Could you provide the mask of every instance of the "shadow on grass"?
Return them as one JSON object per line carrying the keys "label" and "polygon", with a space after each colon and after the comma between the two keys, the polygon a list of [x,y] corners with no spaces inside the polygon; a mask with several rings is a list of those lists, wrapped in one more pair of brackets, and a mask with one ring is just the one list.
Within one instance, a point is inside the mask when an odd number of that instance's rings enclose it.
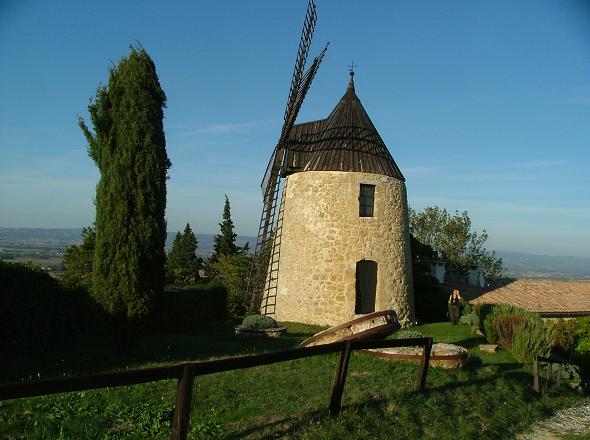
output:
{"label": "shadow on grass", "polygon": [[[455,389],[474,386],[487,385],[501,378],[507,378],[518,382],[523,385],[529,384],[532,390],[533,380],[532,374],[522,371],[522,365],[517,363],[512,363],[510,364],[506,364],[488,365],[484,367],[481,364],[479,368],[486,368],[488,372],[494,371],[489,376],[483,377],[473,378],[466,380],[459,380],[441,385],[435,386],[427,385],[426,393],[439,392],[444,392]],[[479,363],[478,361],[474,361],[475,365]]]}
{"label": "shadow on grass", "polygon": [[474,348],[479,347],[480,344],[485,344],[486,342],[485,338],[475,335],[472,337],[466,338],[453,343],[453,344],[461,346],[470,349]]}
{"label": "shadow on grass", "polygon": [[201,361],[209,359],[292,349],[297,347],[301,341],[311,336],[311,333],[306,333],[296,326],[293,333],[288,333],[278,338],[239,338],[234,335],[234,326],[242,322],[233,318],[220,321],[207,322],[206,327],[195,328],[194,332],[187,334],[155,334],[143,337],[127,354],[117,351],[115,343],[107,340],[89,339],[68,346],[56,347],[41,354],[20,357],[3,361],[0,383],[18,382],[55,377],[72,376],[134,368],[141,368],[148,364],[152,366],[190,361]]}
{"label": "shadow on grass", "polygon": [[[429,435],[425,436],[424,426],[415,418],[421,419],[424,409],[414,406],[421,404],[429,408],[437,407],[438,414],[445,413],[449,398],[456,395],[455,390],[466,389],[463,399],[473,398],[480,386],[492,384],[503,377],[513,383],[523,385],[529,381],[531,375],[521,372],[499,372],[491,377],[456,382],[439,386],[429,387],[423,392],[406,391],[387,398],[379,395],[367,397],[364,401],[343,405],[341,413],[337,418],[330,416],[328,409],[330,395],[326,394],[326,408],[299,414],[293,414],[272,417],[267,421],[250,425],[246,428],[234,430],[228,434],[228,439],[254,438],[268,440],[278,438],[297,438],[301,436],[308,438],[357,438],[358,432],[364,432],[364,438],[375,438],[375,431],[379,432],[379,437],[390,438],[393,434],[397,438],[448,438],[445,424],[435,418],[430,421]],[[505,429],[504,433],[517,429],[514,425],[509,429],[500,422],[491,422],[497,425],[495,429]],[[496,434],[495,435],[459,436],[455,438],[498,438]],[[540,398],[532,394],[524,400],[532,401]],[[485,416],[481,422],[484,427],[488,422]],[[469,419],[468,411],[465,412],[463,419]],[[455,402],[457,406],[462,406],[462,402]],[[493,419],[494,415],[489,413],[488,418]],[[405,426],[393,426],[400,422]],[[344,400],[348,397],[345,389]]]}
{"label": "shadow on grass", "polygon": [[[331,419],[327,409],[310,412],[296,418],[291,416],[287,416],[280,418],[276,418],[269,422],[255,425],[243,430],[234,431],[228,435],[227,439],[236,440],[247,438],[255,434],[260,434],[255,437],[261,439],[291,438],[299,431],[305,427],[313,423],[320,423],[326,419]],[[260,433],[265,432],[264,435]]]}
{"label": "shadow on grass", "polygon": [[[444,414],[447,399],[460,396],[464,399],[472,399],[484,392],[496,393],[497,385],[506,380],[511,385],[499,392],[504,394],[501,399],[495,394],[491,400],[504,400],[511,397],[512,390],[522,390],[531,395],[523,400],[536,400],[538,397],[532,393],[532,375],[521,370],[523,365],[514,362],[495,365],[483,365],[485,377],[475,374],[475,369],[482,367],[481,360],[474,358],[465,370],[455,371],[469,374],[470,378],[464,379],[458,377],[450,382],[440,383],[440,378],[431,378],[431,371],[427,379],[426,391],[418,392],[411,388],[404,391],[394,393],[385,397],[381,391],[374,393],[369,391],[362,401],[343,405],[341,417],[347,418],[350,413],[361,419],[368,414],[377,419],[385,415],[391,417],[391,408],[402,408],[402,412],[411,418],[410,414],[424,410],[415,407],[415,404],[438,407]],[[354,426],[356,422],[344,421],[332,418],[328,411],[330,395],[327,391],[325,401],[325,409],[285,415],[271,416],[267,421],[250,423],[247,428],[240,428],[231,432],[228,438],[234,439],[249,438],[265,439],[298,437],[302,433],[309,435],[308,428],[322,430],[321,438],[354,438],[352,437],[340,437],[340,433],[331,430],[343,429],[336,424]],[[348,384],[344,391],[344,402],[355,393],[352,389],[347,390]],[[408,435],[404,438],[419,438]],[[463,404],[459,402],[455,402],[459,407]],[[442,372],[437,368],[437,373]],[[314,438],[313,434],[308,438]]]}

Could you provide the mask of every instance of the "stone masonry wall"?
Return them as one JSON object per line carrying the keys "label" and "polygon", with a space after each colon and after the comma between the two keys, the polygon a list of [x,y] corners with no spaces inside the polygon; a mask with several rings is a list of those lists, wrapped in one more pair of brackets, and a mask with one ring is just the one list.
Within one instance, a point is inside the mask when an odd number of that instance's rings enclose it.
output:
{"label": "stone masonry wall", "polygon": [[[314,171],[291,174],[287,179],[278,279],[278,293],[276,301],[275,318],[281,321],[291,321],[324,325],[335,325],[355,318],[355,298],[356,262],[363,259],[376,261],[378,265],[375,310],[394,309],[403,325],[407,325],[414,320],[414,312],[407,204],[405,185],[402,181],[386,176],[368,173],[329,171]],[[359,189],[361,183],[375,185],[374,217],[359,217]]]}

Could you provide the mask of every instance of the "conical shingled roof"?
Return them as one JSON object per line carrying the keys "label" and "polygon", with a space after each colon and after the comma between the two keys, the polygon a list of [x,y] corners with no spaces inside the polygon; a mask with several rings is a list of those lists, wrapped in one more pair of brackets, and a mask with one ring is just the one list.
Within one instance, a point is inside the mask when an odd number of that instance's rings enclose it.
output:
{"label": "conical shingled roof", "polygon": [[375,173],[389,176],[405,181],[401,172],[366,112],[355,92],[353,77],[354,73],[352,72],[346,92],[334,109],[326,119],[293,125],[287,143],[287,152],[285,166],[286,174],[304,171],[345,171]]}

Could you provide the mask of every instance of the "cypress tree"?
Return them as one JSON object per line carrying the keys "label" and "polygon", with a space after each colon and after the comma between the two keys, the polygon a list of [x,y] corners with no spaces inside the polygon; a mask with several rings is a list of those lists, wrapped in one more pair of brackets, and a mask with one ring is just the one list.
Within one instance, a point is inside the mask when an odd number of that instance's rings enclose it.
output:
{"label": "cypress tree", "polygon": [[237,235],[234,231],[234,225],[231,216],[230,202],[226,194],[225,196],[225,201],[223,213],[223,221],[219,224],[220,228],[220,233],[214,237],[214,253],[212,256],[212,261],[217,261],[218,255],[229,255],[237,253],[239,250],[235,243]]}
{"label": "cypress tree", "polygon": [[96,191],[96,239],[93,265],[92,294],[107,312],[118,317],[133,320],[141,318],[150,312],[156,295],[162,292],[165,279],[164,269],[166,228],[165,216],[167,171],[171,164],[167,156],[163,126],[163,111],[167,97],[160,86],[154,63],[143,48],[131,47],[130,54],[110,70],[108,85],[100,87],[88,106],[94,134],[80,117],[79,124],[88,142],[88,153],[99,169],[100,177]]}

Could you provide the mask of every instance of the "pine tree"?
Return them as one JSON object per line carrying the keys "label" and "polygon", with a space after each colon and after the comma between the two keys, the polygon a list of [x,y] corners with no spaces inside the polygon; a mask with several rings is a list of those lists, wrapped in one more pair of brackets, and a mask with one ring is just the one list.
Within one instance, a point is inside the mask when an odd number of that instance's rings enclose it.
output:
{"label": "pine tree", "polygon": [[166,257],[166,273],[167,283],[174,284],[174,275],[175,271],[180,265],[180,257],[182,245],[183,238],[183,234],[179,231],[176,235],[171,248]]}
{"label": "pine tree", "polygon": [[130,54],[110,70],[108,85],[99,87],[88,108],[94,130],[93,134],[81,118],[79,124],[88,142],[88,153],[99,169],[100,177],[96,192],[96,239],[93,263],[92,294],[108,313],[122,318],[135,319],[143,317],[151,310],[155,296],[162,292],[164,284],[164,272],[166,227],[165,216],[167,170],[171,165],[167,156],[163,126],[163,111],[167,97],[160,86],[154,63],[143,48],[131,47]]}
{"label": "pine tree", "polygon": [[201,264],[201,260],[196,254],[198,242],[188,222],[183,233],[178,232],[176,236],[171,249],[167,257],[166,266],[168,283],[178,287],[189,286],[195,283],[199,278],[198,272]]}
{"label": "pine tree", "polygon": [[223,215],[223,221],[219,224],[220,228],[220,233],[214,237],[214,252],[211,258],[212,261],[217,261],[219,255],[231,255],[239,252],[239,248],[236,246],[235,242],[237,235],[234,231],[234,225],[231,216],[230,202],[226,194]]}

